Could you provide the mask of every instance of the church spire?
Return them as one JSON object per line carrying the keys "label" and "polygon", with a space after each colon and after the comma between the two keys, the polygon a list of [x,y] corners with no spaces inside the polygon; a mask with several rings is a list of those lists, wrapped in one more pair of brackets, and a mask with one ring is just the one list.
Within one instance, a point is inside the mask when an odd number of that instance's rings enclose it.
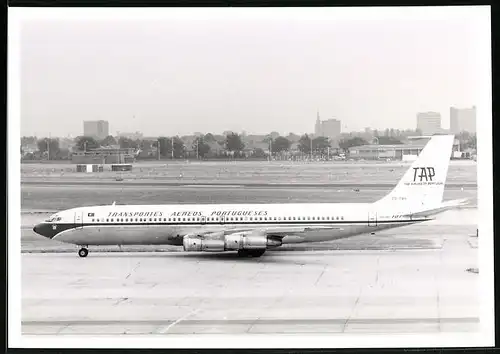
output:
{"label": "church spire", "polygon": [[321,124],[319,112],[319,109],[317,109],[317,117],[315,126],[315,130],[314,134],[317,136],[321,135]]}

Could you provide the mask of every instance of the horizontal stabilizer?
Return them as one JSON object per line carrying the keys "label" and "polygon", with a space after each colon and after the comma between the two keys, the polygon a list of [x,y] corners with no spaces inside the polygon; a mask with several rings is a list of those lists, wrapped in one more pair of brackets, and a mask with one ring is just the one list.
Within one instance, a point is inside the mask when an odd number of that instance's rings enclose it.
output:
{"label": "horizontal stabilizer", "polygon": [[414,212],[412,214],[413,217],[422,217],[434,215],[448,210],[459,208],[459,207],[467,205],[470,201],[468,198],[462,198],[464,199],[459,199],[443,202],[438,206],[434,208],[431,208],[420,211]]}

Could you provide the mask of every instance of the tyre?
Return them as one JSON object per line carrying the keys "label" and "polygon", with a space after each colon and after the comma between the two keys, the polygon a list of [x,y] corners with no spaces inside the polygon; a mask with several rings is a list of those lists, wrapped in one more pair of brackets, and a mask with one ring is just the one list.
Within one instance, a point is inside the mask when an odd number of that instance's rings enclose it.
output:
{"label": "tyre", "polygon": [[88,254],[88,250],[86,248],[82,248],[78,251],[78,255],[83,258],[87,256]]}

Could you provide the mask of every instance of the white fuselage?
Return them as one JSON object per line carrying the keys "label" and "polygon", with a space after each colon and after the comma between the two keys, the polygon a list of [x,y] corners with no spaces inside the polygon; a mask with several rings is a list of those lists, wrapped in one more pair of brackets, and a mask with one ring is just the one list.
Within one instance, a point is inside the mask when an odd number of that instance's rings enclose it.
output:
{"label": "white fuselage", "polygon": [[269,235],[282,236],[282,243],[295,243],[327,241],[411,224],[429,219],[420,215],[417,219],[408,213],[380,207],[376,209],[374,204],[356,203],[352,204],[326,203],[324,204],[256,204],[192,205],[115,205],[76,208],[57,213],[44,223],[49,233],[45,236],[59,241],[82,245],[182,245],[184,235],[199,235],[217,233],[233,233],[250,230],[260,230]]}

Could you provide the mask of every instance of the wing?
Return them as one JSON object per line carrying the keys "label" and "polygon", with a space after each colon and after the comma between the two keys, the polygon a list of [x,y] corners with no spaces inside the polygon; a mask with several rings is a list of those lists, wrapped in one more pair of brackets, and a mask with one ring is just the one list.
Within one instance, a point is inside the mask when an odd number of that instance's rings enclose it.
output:
{"label": "wing", "polygon": [[288,226],[270,227],[248,228],[243,228],[224,230],[214,232],[212,231],[196,232],[196,231],[188,233],[183,237],[199,237],[205,239],[221,239],[228,235],[267,236],[272,236],[280,238],[287,236],[299,235],[304,232],[310,231],[333,230],[343,230],[343,228],[337,226],[319,225],[317,226]]}

